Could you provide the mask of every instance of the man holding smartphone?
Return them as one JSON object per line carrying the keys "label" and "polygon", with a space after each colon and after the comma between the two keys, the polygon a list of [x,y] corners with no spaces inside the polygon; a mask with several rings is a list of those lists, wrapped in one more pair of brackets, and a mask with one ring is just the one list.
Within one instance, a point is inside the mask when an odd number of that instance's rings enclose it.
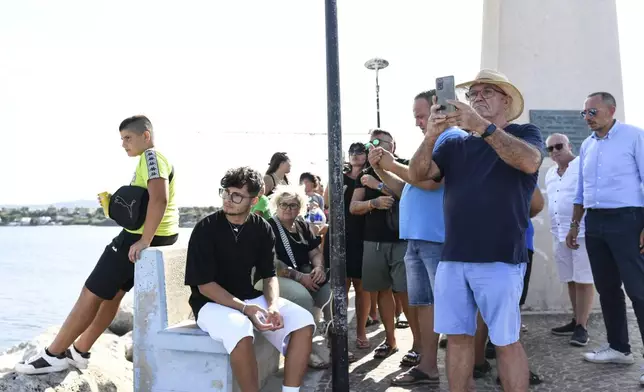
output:
{"label": "man holding smartphone", "polygon": [[[528,257],[524,234],[528,226],[530,201],[536,185],[543,144],[540,130],[532,124],[509,124],[523,112],[523,99],[521,93],[504,75],[492,70],[482,70],[474,80],[456,87],[465,89],[469,105],[453,100],[447,101],[457,109],[449,114],[440,113],[441,105],[433,105],[425,138],[410,162],[409,173],[412,181],[445,180],[444,208],[446,237],[441,261],[438,267],[434,294],[435,332],[448,334],[447,374],[451,391],[466,391],[472,381],[477,311],[489,326],[490,339],[497,348],[497,358],[502,385],[505,392],[526,392],[529,386],[529,373],[527,357],[519,340],[521,321],[519,304]],[[452,125],[471,132],[470,137],[446,140],[433,152],[439,136]]]}

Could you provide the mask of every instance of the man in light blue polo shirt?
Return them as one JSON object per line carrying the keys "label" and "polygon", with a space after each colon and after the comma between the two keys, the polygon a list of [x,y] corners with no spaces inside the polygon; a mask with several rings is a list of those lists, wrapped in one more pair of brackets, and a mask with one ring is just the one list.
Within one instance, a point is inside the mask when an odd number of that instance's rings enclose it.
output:
{"label": "man in light blue polo shirt", "polygon": [[[399,219],[400,238],[408,241],[405,259],[409,305],[416,308],[418,320],[409,320],[412,327],[415,322],[420,332],[422,344],[419,351],[416,346],[407,354],[421,352],[417,365],[393,379],[392,384],[399,386],[438,383],[437,352],[439,335],[434,332],[434,298],[433,294],[434,280],[441,255],[445,238],[445,227],[443,209],[443,199],[444,191],[441,183],[431,180],[414,183],[409,180],[407,165],[397,164],[385,151],[372,151],[370,155],[370,162],[376,163],[378,174],[388,188],[400,196]],[[414,99],[414,113],[417,125],[424,134],[426,130],[434,89],[420,94]],[[467,133],[457,128],[451,128],[441,134],[436,143],[436,148],[449,139],[466,137]]]}
{"label": "man in light blue polo shirt", "polygon": [[[597,363],[613,363],[632,364],[634,360],[629,342],[625,300],[622,284],[632,303],[641,334],[644,338],[644,129],[621,123],[614,119],[616,104],[615,98],[607,92],[597,92],[588,96],[581,114],[593,132],[582,144],[579,155],[580,167],[572,220],[566,242],[571,249],[577,249],[580,222],[585,210],[585,240],[595,286],[598,293],[607,334],[608,345],[583,356],[586,361]],[[644,374],[640,379],[640,384],[644,385]]]}

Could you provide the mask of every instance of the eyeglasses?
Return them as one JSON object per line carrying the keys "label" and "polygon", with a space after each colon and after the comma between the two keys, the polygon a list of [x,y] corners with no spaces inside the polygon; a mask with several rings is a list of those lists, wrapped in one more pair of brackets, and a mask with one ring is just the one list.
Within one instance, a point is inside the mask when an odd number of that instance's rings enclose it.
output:
{"label": "eyeglasses", "polygon": [[300,205],[297,203],[280,203],[279,206],[280,209],[285,210],[289,209],[292,210],[296,210],[300,208]]}
{"label": "eyeglasses", "polygon": [[584,110],[580,112],[581,117],[584,118],[588,115],[591,118],[596,116],[598,112],[598,109],[592,108],[593,109]]}
{"label": "eyeglasses", "polygon": [[252,196],[245,196],[241,194],[236,192],[231,193],[227,190],[229,189],[220,188],[219,191],[219,195],[223,200],[230,199],[233,203],[238,204],[239,204],[245,199],[252,198]]}
{"label": "eyeglasses", "polygon": [[556,150],[558,151],[563,149],[564,145],[563,143],[558,143],[551,146],[549,146],[545,149],[550,153],[554,151],[552,150]]}
{"label": "eyeglasses", "polygon": [[503,92],[503,91],[489,87],[486,87],[481,90],[477,91],[471,91],[471,90],[465,93],[465,97],[470,101],[474,101],[477,97],[480,94],[484,99],[488,99],[493,97],[495,92],[504,95],[508,95]]}

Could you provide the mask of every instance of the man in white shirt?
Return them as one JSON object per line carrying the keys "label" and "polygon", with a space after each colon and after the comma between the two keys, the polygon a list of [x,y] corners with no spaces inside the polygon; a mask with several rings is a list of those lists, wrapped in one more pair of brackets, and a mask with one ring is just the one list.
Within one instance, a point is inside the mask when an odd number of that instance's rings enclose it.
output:
{"label": "man in white shirt", "polygon": [[589,340],[587,329],[587,323],[594,296],[593,277],[585,244],[583,219],[581,220],[578,239],[579,249],[570,249],[566,244],[566,238],[572,216],[572,206],[576,194],[578,177],[580,166],[580,159],[573,154],[570,143],[567,136],[562,134],[552,134],[546,141],[546,148],[550,157],[557,164],[548,170],[545,178],[548,200],[548,210],[550,218],[554,245],[554,253],[558,268],[560,281],[568,284],[568,290],[573,310],[573,319],[569,324],[551,329],[553,334],[561,336],[572,335],[570,344],[577,346],[586,346]]}

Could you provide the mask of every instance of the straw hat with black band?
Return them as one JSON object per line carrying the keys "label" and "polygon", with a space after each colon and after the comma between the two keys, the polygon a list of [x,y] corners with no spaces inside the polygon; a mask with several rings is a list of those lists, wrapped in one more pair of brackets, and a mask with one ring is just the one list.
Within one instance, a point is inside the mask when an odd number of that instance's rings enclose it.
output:
{"label": "straw hat with black band", "polygon": [[522,95],[518,89],[511,83],[505,75],[495,70],[488,69],[484,69],[479,72],[474,80],[457,85],[456,88],[460,90],[469,90],[471,86],[478,84],[488,84],[493,85],[502,90],[505,94],[511,98],[510,106],[507,108],[506,119],[509,122],[519,117],[522,113],[524,109],[524,100]]}

